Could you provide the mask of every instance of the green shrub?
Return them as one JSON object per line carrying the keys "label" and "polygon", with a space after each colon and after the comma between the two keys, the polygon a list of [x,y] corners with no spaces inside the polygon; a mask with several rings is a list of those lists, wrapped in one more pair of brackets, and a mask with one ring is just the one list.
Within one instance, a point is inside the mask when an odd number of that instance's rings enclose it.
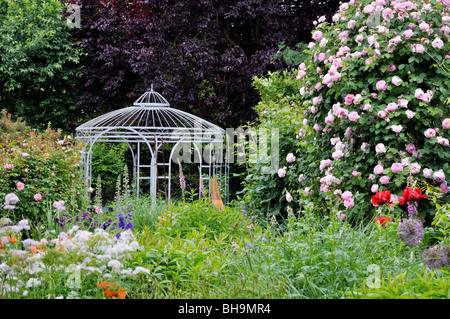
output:
{"label": "green shrub", "polygon": [[[279,116],[290,124],[298,114],[297,121],[303,120],[296,130],[303,133],[297,144],[289,143],[291,148],[280,154],[281,160],[290,153],[296,156],[296,161],[288,164],[281,162],[280,167],[286,166],[286,177],[280,178],[275,174],[271,177],[277,181],[272,186],[279,188],[280,202],[288,205],[283,196],[283,190],[293,190],[293,206],[306,192],[314,197],[317,206],[325,206],[330,200],[340,202],[342,209],[350,211],[359,204],[362,214],[375,214],[370,198],[378,190],[387,190],[400,197],[405,186],[420,187],[430,196],[432,189],[438,189],[443,195],[439,201],[448,202],[446,179],[450,173],[447,160],[450,155],[448,146],[450,121],[448,110],[450,77],[448,52],[449,46],[448,16],[443,13],[448,9],[448,4],[433,0],[426,4],[418,1],[387,3],[364,0],[343,3],[330,22],[321,17],[313,34],[313,40],[306,51],[308,57],[300,66],[296,77],[300,94],[294,102],[294,109],[289,114],[283,111],[290,103],[281,103],[271,110],[267,108],[258,110],[264,125],[268,119]],[[419,205],[419,215],[429,222],[434,212],[434,202],[424,200]],[[259,80],[280,93],[275,103],[282,100],[284,91],[278,84],[286,79],[273,80],[269,78]],[[406,205],[398,205],[395,215],[406,214]],[[272,98],[277,96],[264,87],[261,93]],[[353,195],[345,201],[341,195],[347,191]],[[304,174],[305,178],[302,182],[297,181],[299,174]],[[364,196],[357,203],[355,199],[359,194]],[[381,171],[373,170],[380,164]]]}
{"label": "green shrub", "polygon": [[35,128],[44,129],[49,122],[53,128],[69,129],[75,126],[76,120],[81,114],[76,115],[78,86],[78,82],[81,77],[81,68],[79,61],[83,51],[73,39],[75,29],[70,29],[62,15],[65,8],[63,1],[55,0],[0,0],[0,7],[0,99],[1,107],[6,109],[16,117],[22,117],[27,124]]}
{"label": "green shrub", "polygon": [[12,193],[18,195],[19,201],[12,210],[1,210],[15,221],[26,218],[33,222],[43,221],[47,220],[47,213],[52,210],[54,202],[64,201],[66,209],[77,211],[85,209],[86,205],[86,196],[87,190],[84,184],[80,168],[81,160],[81,144],[69,136],[62,137],[61,132],[52,130],[49,126],[44,132],[32,130],[24,124],[20,118],[15,122],[11,121],[11,115],[2,110],[0,124],[5,130],[0,131],[0,160],[2,173],[0,177],[0,198],[4,199],[7,194]]}

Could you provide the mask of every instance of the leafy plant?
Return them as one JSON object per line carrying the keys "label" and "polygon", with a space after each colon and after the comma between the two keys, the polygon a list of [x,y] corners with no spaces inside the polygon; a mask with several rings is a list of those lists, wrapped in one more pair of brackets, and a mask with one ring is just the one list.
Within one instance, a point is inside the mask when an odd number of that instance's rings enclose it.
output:
{"label": "leafy plant", "polygon": [[76,112],[77,106],[78,82],[81,76],[80,58],[83,52],[73,40],[75,29],[70,29],[67,25],[61,14],[65,9],[65,5],[59,0],[1,0],[0,5],[0,104],[16,117],[22,117],[27,124],[35,128],[45,129],[49,122],[53,128],[60,128],[68,131],[75,126],[77,116]]}

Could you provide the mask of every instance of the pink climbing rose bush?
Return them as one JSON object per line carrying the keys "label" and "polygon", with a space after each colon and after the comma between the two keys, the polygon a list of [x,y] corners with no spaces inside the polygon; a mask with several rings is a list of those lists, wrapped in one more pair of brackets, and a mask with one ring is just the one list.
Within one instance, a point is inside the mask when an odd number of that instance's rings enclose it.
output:
{"label": "pink climbing rose bush", "polygon": [[[307,171],[310,175],[297,184],[298,189],[308,189],[308,193],[321,194],[316,200],[336,198],[337,189],[341,194],[364,194],[370,198],[374,191],[390,190],[398,194],[410,181],[411,176],[445,191],[450,171],[448,160],[450,156],[449,142],[450,134],[450,48],[449,44],[450,24],[450,0],[393,0],[353,0],[341,4],[338,11],[329,21],[322,17],[316,25],[306,52],[310,56],[300,65],[297,79],[300,94],[298,106],[304,109],[304,125],[297,129],[302,132],[300,147],[307,147],[308,155],[297,159],[299,170],[291,173],[296,176]],[[346,210],[355,206],[354,196],[339,199]],[[422,209],[423,214],[432,208]],[[306,154],[300,150],[296,154]]]}

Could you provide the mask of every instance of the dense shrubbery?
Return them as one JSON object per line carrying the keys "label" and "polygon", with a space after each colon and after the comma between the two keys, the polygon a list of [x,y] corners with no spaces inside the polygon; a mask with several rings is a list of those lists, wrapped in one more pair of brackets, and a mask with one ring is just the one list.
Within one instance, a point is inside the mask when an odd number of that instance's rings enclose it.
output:
{"label": "dense shrubbery", "polygon": [[81,72],[79,61],[82,51],[73,40],[75,29],[70,29],[61,15],[65,7],[61,0],[0,0],[0,97],[1,109],[5,108],[16,117],[22,117],[28,125],[44,129],[50,121],[52,128],[72,129],[76,120],[81,114],[75,114],[78,90],[77,82],[80,78]]}
{"label": "dense shrubbery", "polygon": [[81,145],[70,136],[61,136],[60,132],[53,130],[49,127],[41,133],[31,129],[23,123],[20,118],[15,122],[11,120],[11,114],[2,110],[0,121],[0,142],[0,160],[2,173],[0,177],[0,197],[4,199],[7,194],[15,194],[20,200],[14,204],[5,201],[1,208],[10,217],[15,221],[25,218],[30,219],[34,222],[46,220],[48,212],[55,209],[54,202],[64,201],[64,207],[69,210],[81,210],[85,208],[86,188],[83,182],[80,168],[81,160]]}
{"label": "dense shrubbery", "polygon": [[[449,112],[449,44],[448,40],[450,31],[447,1],[431,1],[424,3],[417,1],[394,1],[389,4],[385,0],[373,1],[352,1],[343,4],[329,23],[323,16],[319,20],[308,50],[309,58],[300,64],[297,76],[301,96],[297,101],[297,112],[304,117],[302,125],[297,128],[299,147],[294,144],[281,157],[294,153],[296,161],[286,164],[286,172],[285,177],[272,176],[277,180],[276,186],[292,192],[292,203],[297,202],[300,196],[313,196],[316,203],[333,203],[338,205],[350,215],[366,214],[372,205],[370,197],[378,191],[387,190],[398,196],[392,196],[393,203],[407,186],[421,187],[431,200],[420,202],[419,213],[422,219],[434,214],[434,202],[438,196],[440,201],[448,201],[446,177],[450,172],[447,160],[450,155],[448,144]],[[396,205],[397,214],[406,213],[406,205]],[[301,173],[304,177],[301,183],[297,180]]]}

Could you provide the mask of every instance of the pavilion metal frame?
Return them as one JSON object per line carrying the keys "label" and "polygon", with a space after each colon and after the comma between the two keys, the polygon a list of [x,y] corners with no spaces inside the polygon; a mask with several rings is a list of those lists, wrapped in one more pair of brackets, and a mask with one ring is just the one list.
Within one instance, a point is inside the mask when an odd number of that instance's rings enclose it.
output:
{"label": "pavilion metal frame", "polygon": [[[130,106],[104,114],[85,123],[76,128],[76,138],[84,143],[82,168],[86,185],[92,187],[92,166],[93,146],[97,143],[103,142],[114,143],[127,143],[131,152],[133,163],[133,185],[136,196],[140,196],[140,186],[142,180],[150,180],[150,193],[156,200],[157,192],[157,184],[159,179],[168,178],[166,199],[171,201],[171,182],[172,164],[179,165],[175,160],[175,152],[181,148],[189,144],[189,149],[194,150],[195,163],[200,166],[199,181],[206,185],[205,179],[210,190],[210,180],[215,174],[224,184],[224,197],[226,201],[228,194],[228,188],[229,170],[223,149],[226,138],[225,130],[199,117],[171,107],[168,101],[151,87],[150,91],[145,93]],[[164,164],[157,161],[157,152],[162,145],[172,145],[169,158]],[[150,152],[150,164],[142,165],[142,146],[147,147]],[[168,169],[168,175],[162,176],[158,174],[157,166],[166,165]],[[150,170],[149,176],[141,175],[142,169]],[[136,144],[136,153],[133,149],[132,144]]]}

